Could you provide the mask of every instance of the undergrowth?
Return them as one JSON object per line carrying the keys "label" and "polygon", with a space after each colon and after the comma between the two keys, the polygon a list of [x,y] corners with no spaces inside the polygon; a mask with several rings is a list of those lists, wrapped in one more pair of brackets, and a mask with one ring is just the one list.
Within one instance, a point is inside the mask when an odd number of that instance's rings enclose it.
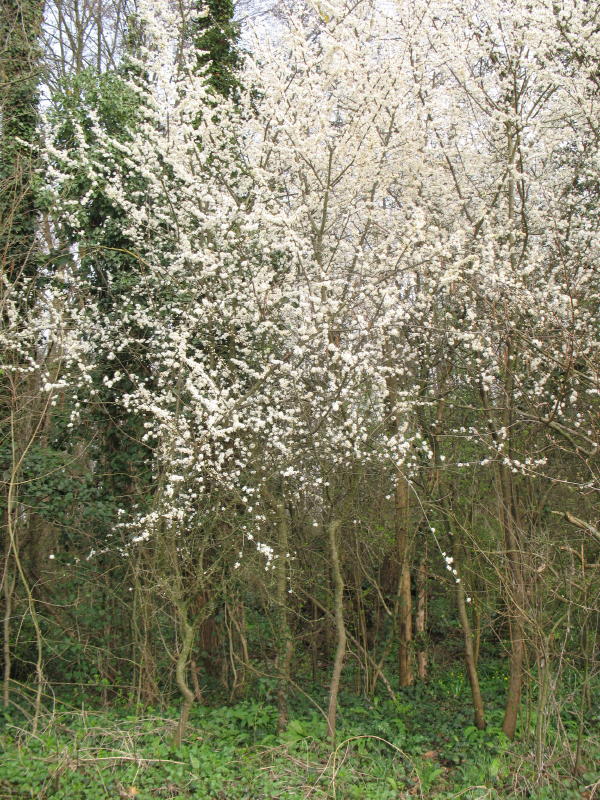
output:
{"label": "undergrowth", "polygon": [[290,722],[281,735],[276,733],[277,713],[267,681],[257,688],[256,698],[215,708],[195,707],[185,741],[179,749],[172,746],[178,711],[145,709],[134,714],[128,708],[55,710],[47,713],[35,734],[17,709],[4,714],[0,737],[3,755],[0,765],[0,798],[47,800],[102,800],[112,798],[147,800],[326,800],[396,800],[415,797],[431,800],[527,798],[531,800],[600,800],[600,721],[592,710],[585,739],[584,770],[574,775],[574,727],[568,719],[558,720],[548,736],[543,766],[535,763],[532,732],[536,716],[525,709],[517,741],[511,743],[501,734],[503,674],[494,669],[482,672],[487,702],[488,729],[479,732],[472,724],[467,685],[461,670],[447,670],[431,681],[400,692],[395,702],[386,697],[362,698],[349,694],[342,696],[337,745],[333,749],[326,741],[326,723],[319,711],[298,699],[293,705]]}

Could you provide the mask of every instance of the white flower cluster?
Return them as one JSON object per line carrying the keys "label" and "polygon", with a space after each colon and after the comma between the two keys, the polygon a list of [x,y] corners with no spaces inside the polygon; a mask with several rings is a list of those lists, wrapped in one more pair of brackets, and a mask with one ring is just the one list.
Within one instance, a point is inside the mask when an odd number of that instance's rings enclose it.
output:
{"label": "white flower cluster", "polygon": [[[208,97],[205,79],[186,68],[173,42],[173,4],[144,0],[139,12],[146,21],[145,81],[134,87],[142,101],[139,121],[126,147],[91,116],[95,147],[79,129],[72,153],[49,152],[54,165],[48,175],[64,225],[78,231],[85,199],[64,201],[62,191],[78,170],[106,186],[106,197],[121,212],[136,253],[119,314],[94,301],[82,308],[63,300],[72,323],[64,344],[82,396],[93,400],[90,373],[102,364],[102,383],[124,410],[140,418],[156,484],[151,510],[122,521],[138,544],[166,531],[192,552],[194,537],[236,536],[252,542],[271,568],[278,555],[269,543],[269,491],[277,490],[305,507],[318,527],[335,495],[336,475],[369,468],[387,475],[401,467],[409,477],[424,469],[453,470],[489,465],[526,476],[550,469],[547,451],[518,438],[521,431],[536,428],[589,447],[580,431],[597,429],[589,409],[599,378],[586,366],[597,362],[598,224],[574,216],[569,197],[575,178],[594,166],[591,148],[600,120],[589,86],[598,40],[580,4],[565,0],[581,69],[571,70],[562,54],[566,42],[550,1],[493,4],[412,2],[384,6],[332,3],[315,35],[302,14],[291,14],[277,37],[248,57],[239,105],[220,99],[218,113],[198,114]],[[137,374],[120,362],[132,351],[143,367]],[[444,555],[447,570],[460,582],[452,557]],[[57,392],[63,385],[47,378],[44,391]],[[568,393],[560,374],[570,373]]]}
{"label": "white flower cluster", "polygon": [[448,556],[445,551],[441,553],[444,559],[446,568],[452,575],[456,583],[458,584],[462,581],[458,576],[458,572],[454,564],[454,559],[452,556]]}

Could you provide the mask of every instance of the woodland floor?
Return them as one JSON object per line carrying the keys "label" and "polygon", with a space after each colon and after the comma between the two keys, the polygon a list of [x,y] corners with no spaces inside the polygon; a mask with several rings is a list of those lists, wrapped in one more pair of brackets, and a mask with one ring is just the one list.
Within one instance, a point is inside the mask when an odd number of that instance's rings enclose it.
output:
{"label": "woodland floor", "polygon": [[[384,695],[370,700],[347,692],[341,696],[337,747],[333,751],[326,743],[324,718],[308,700],[291,700],[289,727],[280,736],[275,733],[277,715],[273,684],[265,681],[254,686],[254,698],[216,707],[195,707],[184,744],[178,750],[172,747],[177,708],[133,711],[119,698],[104,708],[100,698],[89,694],[83,706],[79,697],[55,702],[54,711],[45,713],[34,735],[25,717],[15,707],[0,720],[0,798],[47,800],[98,800],[106,798],[193,800],[396,800],[415,797],[430,800],[528,798],[532,800],[600,799],[600,708],[597,699],[586,715],[582,770],[574,777],[573,763],[578,719],[567,711],[550,719],[542,770],[535,763],[535,697],[526,698],[518,740],[509,743],[500,731],[506,664],[496,661],[481,664],[482,687],[487,706],[488,728],[482,733],[472,725],[468,686],[461,668],[438,668],[427,683],[398,692],[396,703]],[[322,688],[310,693],[317,703],[325,700]],[[26,690],[21,688],[21,711],[26,712]],[[567,686],[564,701],[572,700]]]}

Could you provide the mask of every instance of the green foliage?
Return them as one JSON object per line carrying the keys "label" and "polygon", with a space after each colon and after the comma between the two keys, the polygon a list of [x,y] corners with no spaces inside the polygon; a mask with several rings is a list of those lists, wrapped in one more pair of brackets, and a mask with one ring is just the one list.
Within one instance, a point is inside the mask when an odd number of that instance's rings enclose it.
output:
{"label": "green foliage", "polygon": [[[75,457],[71,449],[62,449],[58,440],[55,446],[36,443],[28,451],[25,457],[20,478],[19,497],[25,508],[60,529],[60,546],[68,549],[77,535],[77,529],[82,526],[92,526],[98,531],[108,531],[116,509],[110,498],[103,496],[95,476],[87,463]],[[0,460],[9,463],[8,443],[4,443],[0,448]]]}
{"label": "green foliage", "polygon": [[39,68],[40,52],[39,43],[44,5],[38,0],[3,0],[0,4],[0,84],[2,88],[0,102],[1,117],[0,150],[0,261],[5,266],[10,282],[17,283],[24,277],[36,276],[39,265],[36,258],[30,258],[36,248],[38,197],[37,181],[34,177],[39,155],[38,116],[40,72]]}
{"label": "green foliage", "polygon": [[[128,80],[131,75],[130,63],[126,58],[120,70],[99,74],[90,68],[65,79],[53,99],[52,118],[55,124],[54,158],[63,174],[62,198],[68,213],[61,216],[61,240],[66,243],[78,242],[78,259],[71,264],[71,272],[82,276],[82,282],[108,317],[119,320],[133,299],[139,279],[138,259],[131,241],[123,231],[129,224],[124,212],[106,190],[117,174],[126,174],[128,193],[145,203],[145,180],[125,166],[126,146],[141,115],[141,98]],[[123,378],[115,388],[104,383],[103,378],[117,364],[100,359],[91,377],[94,401],[86,407],[78,428],[69,430],[71,441],[81,432],[91,466],[88,497],[82,498],[83,487],[79,489],[84,526],[100,539],[117,517],[117,508],[125,508],[133,502],[133,485],[139,488],[137,501],[148,486],[147,448],[140,444],[142,421],[124,412],[117,399],[131,388],[128,376],[147,369],[142,331],[130,331],[142,343],[137,347],[132,345],[118,355]],[[72,257],[70,251],[52,254],[52,261],[56,266]],[[95,166],[91,172],[87,166],[90,155]]]}
{"label": "green foliage", "polygon": [[[90,274],[95,276],[95,287],[101,297],[108,295],[115,298],[129,289],[127,278],[135,261],[130,242],[123,232],[127,222],[121,209],[111,200],[106,191],[107,184],[123,169],[124,155],[121,147],[131,140],[132,132],[140,113],[140,101],[137,93],[118,71],[99,74],[90,68],[64,80],[55,94],[50,118],[55,124],[55,147],[57,153],[65,153],[65,159],[57,156],[61,170],[70,177],[63,184],[62,194],[69,213],[61,216],[61,231],[63,240],[78,241],[81,255],[79,267],[87,278]],[[93,173],[77,161],[77,153],[82,147],[87,157],[98,151],[97,168]],[[136,191],[143,194],[144,182],[132,173],[128,178],[128,189],[132,197]],[[58,253],[55,258],[68,258],[67,254]],[[107,296],[105,302],[113,302]]]}
{"label": "green foliage", "polygon": [[225,97],[234,96],[240,86],[237,74],[240,67],[240,55],[236,45],[239,34],[239,26],[233,21],[234,13],[234,5],[232,0],[195,0],[191,21],[189,27],[189,36],[196,53],[196,62],[199,70],[207,70],[209,84],[217,94]]}
{"label": "green foliage", "polygon": [[592,767],[600,753],[599,730],[589,740],[585,753],[588,770],[581,778],[573,778],[567,750],[548,770],[541,781],[536,776],[526,744],[509,743],[500,730],[502,695],[497,695],[496,666],[488,664],[483,677],[484,691],[491,697],[488,730],[480,731],[469,723],[468,690],[456,691],[456,675],[442,672],[427,686],[401,693],[395,703],[388,698],[374,698],[373,702],[348,695],[345,699],[336,750],[327,745],[325,719],[302,703],[281,735],[275,736],[277,713],[274,705],[256,698],[217,708],[195,707],[187,737],[179,749],[172,747],[177,711],[157,716],[147,713],[140,717],[128,715],[126,709],[100,712],[62,712],[54,716],[38,736],[27,736],[21,720],[7,714],[0,729],[0,744],[7,753],[0,774],[1,796],[47,800],[136,796],[141,800],[159,797],[211,800],[297,800],[311,796],[364,800],[394,800],[416,796],[437,800],[456,798],[499,800],[506,798],[537,800],[580,798],[600,777]]}
{"label": "green foliage", "polygon": [[77,125],[88,138],[87,144],[93,143],[93,122],[98,123],[110,136],[118,136],[123,140],[131,139],[131,127],[137,116],[139,109],[139,98],[135,91],[124,81],[120,72],[108,72],[100,74],[93,69],[88,68],[64,80],[59,90],[54,96],[51,120],[60,123],[57,127],[59,146],[73,146],[78,136]]}

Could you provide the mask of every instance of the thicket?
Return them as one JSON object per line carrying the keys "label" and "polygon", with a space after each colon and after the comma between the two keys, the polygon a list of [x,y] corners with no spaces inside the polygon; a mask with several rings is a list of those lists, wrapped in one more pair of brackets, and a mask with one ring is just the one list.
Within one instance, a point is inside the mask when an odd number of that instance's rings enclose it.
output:
{"label": "thicket", "polygon": [[[135,14],[118,2],[97,9],[72,1],[3,0],[0,6],[0,264],[0,445],[4,743],[12,758],[0,779],[7,796],[75,797],[169,789],[171,796],[283,797],[452,796],[469,786],[472,796],[592,796],[599,791],[598,632],[600,585],[598,279],[598,117],[600,33],[596,10],[588,3],[330,3],[277,9],[255,34],[236,23],[230,2],[139,3]],[[117,722],[127,707],[142,715]]]}

